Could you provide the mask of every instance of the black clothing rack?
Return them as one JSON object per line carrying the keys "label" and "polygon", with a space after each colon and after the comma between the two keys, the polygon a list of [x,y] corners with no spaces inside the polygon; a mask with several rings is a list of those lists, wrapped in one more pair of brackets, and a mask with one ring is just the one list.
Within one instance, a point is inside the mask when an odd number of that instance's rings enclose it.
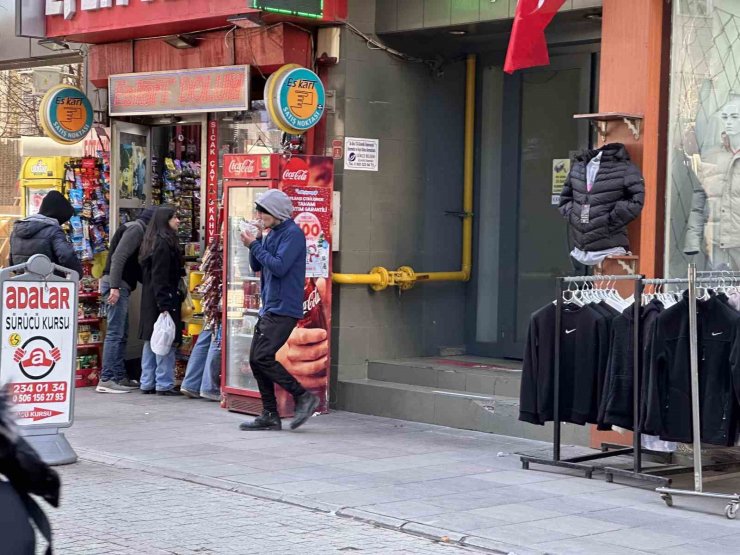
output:
{"label": "black clothing rack", "polygon": [[[691,393],[692,400],[693,452],[694,490],[660,487],[656,489],[668,507],[673,506],[673,495],[721,499],[729,502],[724,510],[727,518],[734,519],[740,508],[740,495],[736,493],[732,494],[707,492],[703,492],[703,470],[701,436],[701,418],[699,394],[698,337],[697,320],[697,310],[696,287],[697,283],[709,285],[721,282],[726,278],[735,278],[740,276],[740,272],[701,272],[713,277],[697,277],[696,265],[692,263],[688,267],[688,278],[646,280],[642,283],[655,285],[670,284],[687,284],[688,290],[690,349]],[[725,464],[714,466],[722,467],[733,466]]]}
{"label": "black clothing rack", "polygon": [[[609,468],[607,472],[607,480],[612,482],[614,475],[625,476],[639,480],[655,482],[665,486],[670,484],[670,478],[642,471],[642,456],[641,437],[639,425],[640,385],[638,378],[638,371],[640,364],[640,310],[644,275],[599,275],[597,276],[578,276],[560,277],[556,279],[556,303],[553,386],[553,458],[545,458],[526,455],[520,455],[523,470],[529,469],[531,464],[550,466],[583,471],[585,478],[592,478],[594,471],[598,468],[588,462],[616,456],[633,455],[632,469]],[[633,447],[625,447],[603,443],[601,452],[563,459],[561,455],[561,426],[559,400],[560,396],[560,349],[564,284],[572,284],[609,282],[633,281],[635,294],[633,325],[633,404],[634,408],[633,423]]]}

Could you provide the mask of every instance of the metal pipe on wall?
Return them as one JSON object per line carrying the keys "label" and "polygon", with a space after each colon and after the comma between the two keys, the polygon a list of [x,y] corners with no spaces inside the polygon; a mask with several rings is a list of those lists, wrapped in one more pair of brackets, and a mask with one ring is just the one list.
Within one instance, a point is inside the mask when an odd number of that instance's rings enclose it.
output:
{"label": "metal pipe on wall", "polygon": [[475,109],[476,69],[476,55],[469,54],[466,62],[465,111],[464,148],[463,207],[462,220],[463,228],[461,269],[457,271],[441,272],[415,272],[410,266],[401,266],[395,271],[380,267],[375,267],[367,274],[351,274],[335,273],[332,277],[334,283],[349,285],[367,285],[377,291],[383,290],[390,286],[396,286],[401,290],[409,290],[419,282],[432,281],[453,281],[466,282],[470,280],[472,269],[473,196]]}

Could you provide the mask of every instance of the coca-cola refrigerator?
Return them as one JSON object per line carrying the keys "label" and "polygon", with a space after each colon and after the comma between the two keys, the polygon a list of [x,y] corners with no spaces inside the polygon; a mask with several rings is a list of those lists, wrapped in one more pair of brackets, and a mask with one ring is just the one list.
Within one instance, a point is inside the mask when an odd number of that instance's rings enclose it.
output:
{"label": "coca-cola refrigerator", "polygon": [[[255,327],[259,317],[261,278],[249,265],[249,249],[242,244],[240,237],[242,224],[256,219],[254,207],[260,195],[270,188],[282,189],[291,199],[294,207],[293,218],[305,233],[307,245],[306,274],[304,293],[303,316],[287,342],[277,353],[276,359],[309,390],[318,395],[321,401],[318,412],[328,412],[331,326],[331,236],[333,181],[333,161],[330,157],[272,154],[264,155],[226,154],[223,161],[225,222],[224,245],[224,293],[222,347],[222,392],[227,410],[250,414],[261,414],[262,408],[258,387],[249,363],[249,355]],[[293,399],[285,390],[276,386],[280,414],[289,418],[293,413]]]}

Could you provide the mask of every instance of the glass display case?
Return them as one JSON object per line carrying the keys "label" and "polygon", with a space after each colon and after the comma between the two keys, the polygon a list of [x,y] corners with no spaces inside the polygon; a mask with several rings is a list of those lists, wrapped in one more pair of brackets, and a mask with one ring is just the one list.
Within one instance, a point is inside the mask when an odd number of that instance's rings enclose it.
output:
{"label": "glass display case", "polygon": [[249,364],[249,354],[255,326],[257,322],[260,306],[260,275],[252,271],[249,262],[249,249],[243,245],[240,239],[240,223],[254,219],[254,206],[257,196],[267,190],[263,183],[256,182],[255,186],[243,185],[226,188],[227,203],[225,249],[226,257],[224,263],[225,278],[224,283],[226,305],[224,325],[224,389],[239,394],[259,392]]}

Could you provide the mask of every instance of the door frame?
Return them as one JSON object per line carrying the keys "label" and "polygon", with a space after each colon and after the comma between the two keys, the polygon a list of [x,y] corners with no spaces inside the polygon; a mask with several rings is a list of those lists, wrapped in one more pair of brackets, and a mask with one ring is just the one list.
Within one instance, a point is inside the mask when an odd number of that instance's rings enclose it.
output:
{"label": "door frame", "polygon": [[140,199],[119,199],[120,185],[120,139],[121,133],[125,133],[145,137],[146,141],[146,179],[145,190],[149,191],[151,184],[151,126],[136,124],[114,119],[111,123],[111,183],[115,190],[110,190],[110,236],[112,237],[119,225],[119,209],[124,208],[142,208],[151,203],[150,194],[143,203]]}
{"label": "door frame", "polygon": [[[521,359],[525,346],[524,338],[517,340],[516,336],[519,229],[518,222],[522,156],[521,139],[522,84],[524,76],[556,70],[581,69],[581,97],[579,103],[583,113],[591,112],[596,103],[599,44],[592,44],[552,57],[549,66],[532,68],[509,75],[504,75],[501,123],[501,183],[516,183],[516,195],[502,186],[498,200],[500,208],[499,228],[510,231],[499,233],[498,282],[498,319],[497,342],[480,342],[476,340],[478,305],[478,275],[475,269],[479,265],[480,231],[480,220],[476,219],[474,259],[474,272],[468,292],[466,326],[466,352],[473,355],[500,358]],[[475,177],[476,183],[475,212],[480,213],[481,158],[484,154],[480,148],[483,132],[479,116],[476,131],[476,156]],[[478,72],[477,106],[481,106],[483,102],[482,74],[487,66],[500,65],[500,54],[494,54],[488,59],[482,57]],[[587,124],[583,123],[579,133],[579,143],[572,150],[591,147],[593,134]]]}

